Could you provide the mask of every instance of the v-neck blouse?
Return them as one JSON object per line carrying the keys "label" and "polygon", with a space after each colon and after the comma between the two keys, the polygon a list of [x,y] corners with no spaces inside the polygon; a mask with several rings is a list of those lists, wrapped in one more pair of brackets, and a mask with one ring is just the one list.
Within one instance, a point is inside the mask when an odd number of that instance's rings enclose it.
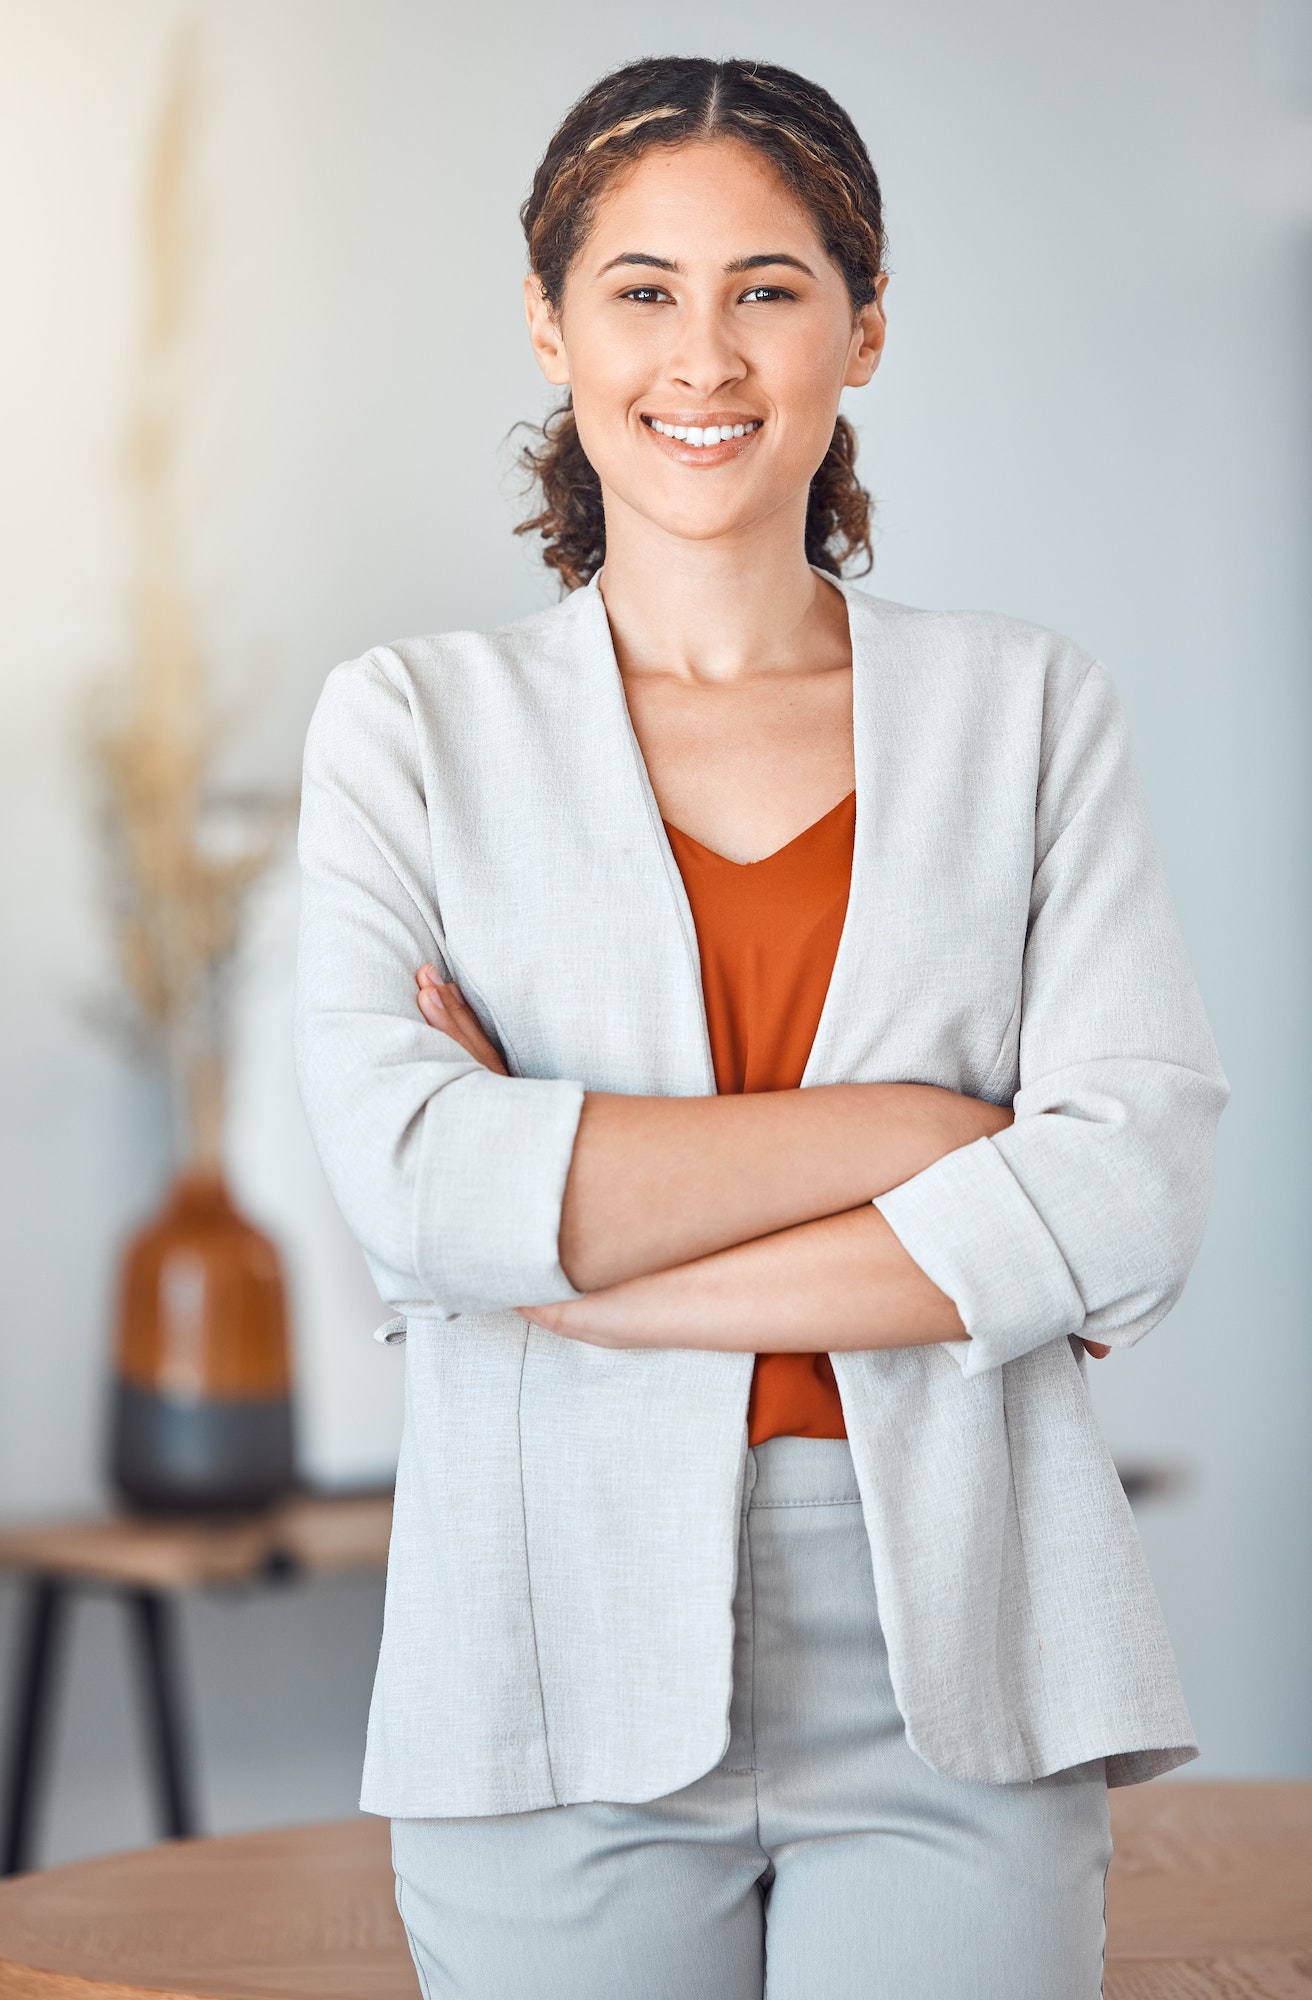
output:
{"label": "v-neck blouse", "polygon": [[[717,1089],[721,1093],[792,1089],[800,1085],[824,1006],[847,909],[855,834],[854,792],[788,844],[756,863],[736,864],[666,822],[666,830],[685,885],[698,940],[705,1007]],[[783,1434],[844,1439],[846,1430],[838,1388],[828,1353],[761,1354],[756,1359],[748,1416],[749,1445]]]}

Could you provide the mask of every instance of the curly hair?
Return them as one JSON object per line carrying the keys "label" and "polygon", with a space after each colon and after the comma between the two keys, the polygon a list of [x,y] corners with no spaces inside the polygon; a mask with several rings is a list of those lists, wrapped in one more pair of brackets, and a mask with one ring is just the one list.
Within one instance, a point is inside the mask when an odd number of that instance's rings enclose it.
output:
{"label": "curly hair", "polygon": [[[553,311],[559,311],[569,270],[592,225],[599,199],[615,176],[652,148],[733,135],[765,154],[813,217],[826,251],[843,275],[854,312],[876,297],[886,249],[879,181],[852,120],[825,90],[790,70],[762,63],[672,57],[638,60],[603,77],[572,107],[548,146],[520,214],[533,270]],[[583,450],[568,395],[521,454],[521,463],[541,497],[541,508],[515,531],[541,535],[544,559],[569,590],[587,583],[605,560],[605,526],[600,480]],[[855,476],[856,435],[840,414],[826,456],[812,479],[804,529],[807,561],[836,576],[858,554],[871,563],[870,496]]]}

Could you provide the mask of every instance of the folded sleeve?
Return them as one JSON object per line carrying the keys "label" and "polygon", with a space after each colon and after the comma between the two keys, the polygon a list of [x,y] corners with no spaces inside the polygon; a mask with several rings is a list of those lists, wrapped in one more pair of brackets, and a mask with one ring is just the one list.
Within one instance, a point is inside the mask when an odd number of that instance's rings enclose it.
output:
{"label": "folded sleeve", "polygon": [[1180,936],[1122,709],[1106,671],[1094,663],[1060,717],[1046,723],[1035,820],[1035,864],[1022,978],[1017,1090],[1011,1127],[950,1154],[875,1202],[911,1256],[955,1303],[970,1339],[949,1344],[967,1376],[983,1372],[1063,1335],[1081,1334],[1114,1346],[1130,1345],[1161,1319],[1179,1297],[1202,1236],[1210,1196],[1215,1126],[1229,1092]]}
{"label": "folded sleeve", "polygon": [[[380,1290],[389,1302],[443,1317],[577,1297],[557,1258],[560,1210],[584,1093],[577,1081],[494,1076],[420,1017],[413,975],[428,960],[450,976],[416,729],[401,665],[384,649],[330,675],[312,722],[305,757],[300,835],[302,902],[296,1013],[297,1072],[308,1121],[334,1197],[363,1247]],[[498,1031],[480,995],[465,993],[494,1041]]]}

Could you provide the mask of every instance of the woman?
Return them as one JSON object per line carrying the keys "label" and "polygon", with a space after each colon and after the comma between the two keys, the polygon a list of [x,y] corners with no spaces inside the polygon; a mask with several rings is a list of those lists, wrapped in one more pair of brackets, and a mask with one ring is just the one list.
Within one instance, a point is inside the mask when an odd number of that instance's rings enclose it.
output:
{"label": "woman", "polygon": [[1140,1781],[1196,1754],[1158,1608],[1083,1382],[1084,1355],[1137,1340],[1179,1296],[1205,1217],[1213,1127],[1227,1091],[1177,933],[1117,701],[1102,668],[1059,637],[994,616],[915,613],[838,580],[870,535],[840,391],[870,381],[885,337],[880,188],[855,128],[822,89],[770,66],[660,58],[607,76],[565,118],[526,201],[529,333],[547,379],[569,391],[534,457],[544,502],[530,525],[571,594],[518,626],[383,646],[329,678],[306,752],[300,1054],[304,1094],[331,1182],[408,1337],[406,1434],[362,1804],[392,1818],[399,1900],[426,1993],[728,2000],[1089,2000],[1101,1990],[1108,1784]]}

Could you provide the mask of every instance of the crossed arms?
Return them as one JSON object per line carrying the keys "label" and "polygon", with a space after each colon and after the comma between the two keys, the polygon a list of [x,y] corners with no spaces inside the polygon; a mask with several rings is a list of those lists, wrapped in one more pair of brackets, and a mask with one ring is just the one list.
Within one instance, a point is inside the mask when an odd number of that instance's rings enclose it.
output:
{"label": "crossed arms", "polygon": [[[561,1209],[560,1262],[582,1299],[519,1309],[536,1323],[565,1336],[608,1347],[670,1347],[773,1352],[901,1347],[968,1338],[954,1303],[911,1258],[872,1201],[957,1148],[1010,1126],[1011,1111],[934,1085],[852,1084],[729,1097],[653,1098],[587,1093]],[[456,986],[427,964],[415,975],[421,1015],[494,1074],[505,1066]]]}

